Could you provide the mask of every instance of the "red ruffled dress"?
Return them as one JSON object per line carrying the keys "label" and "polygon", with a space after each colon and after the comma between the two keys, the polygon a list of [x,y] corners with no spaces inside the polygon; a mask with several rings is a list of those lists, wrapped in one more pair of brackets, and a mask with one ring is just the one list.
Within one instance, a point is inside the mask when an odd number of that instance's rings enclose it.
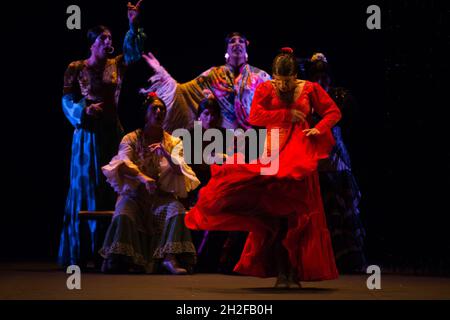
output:
{"label": "red ruffled dress", "polygon": [[[297,271],[299,281],[310,281],[325,280],[337,278],[338,274],[323,208],[317,171],[317,163],[319,159],[327,157],[334,143],[330,129],[341,117],[339,109],[325,91],[318,84],[306,81],[299,96],[294,103],[290,104],[280,100],[271,82],[267,81],[257,87],[253,100],[249,120],[252,125],[265,127],[268,131],[266,143],[270,151],[270,129],[279,128],[279,153],[271,152],[272,162],[268,164],[263,163],[211,165],[212,176],[208,184],[200,190],[199,199],[194,208],[186,215],[185,222],[189,229],[237,231],[248,231],[249,233],[241,258],[235,267],[234,271],[242,274],[263,277],[277,276],[275,240],[280,229],[280,217],[287,218],[287,232],[282,243],[287,250],[291,264]],[[315,126],[322,134],[306,137],[302,130],[310,128],[312,108],[322,116],[322,120]],[[295,108],[307,115],[307,121],[292,124],[290,108]],[[271,166],[278,169],[275,174],[261,174],[262,170]]]}

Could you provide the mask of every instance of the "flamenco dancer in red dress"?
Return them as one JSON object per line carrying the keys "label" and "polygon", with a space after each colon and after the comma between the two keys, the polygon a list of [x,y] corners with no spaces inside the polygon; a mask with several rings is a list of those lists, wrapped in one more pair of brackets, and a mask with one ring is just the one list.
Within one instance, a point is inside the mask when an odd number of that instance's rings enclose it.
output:
{"label": "flamenco dancer in red dress", "polygon": [[[334,143],[330,129],[338,122],[341,116],[339,109],[328,95],[318,84],[297,79],[297,63],[291,48],[283,48],[280,54],[275,57],[272,68],[274,79],[260,84],[256,90],[252,104],[249,120],[252,125],[267,128],[266,149],[272,160],[271,164],[261,161],[248,164],[237,164],[211,165],[212,179],[200,192],[199,199],[195,207],[186,215],[185,222],[189,229],[237,231],[248,231],[249,235],[241,257],[233,271],[246,275],[262,277],[278,277],[275,286],[279,288],[301,288],[300,281],[314,281],[334,279],[338,276],[328,229],[326,223],[320,191],[317,169],[318,160],[327,157]],[[314,128],[310,126],[313,109],[323,118]],[[279,169],[274,174],[260,174],[277,160]],[[279,134],[279,144],[271,143],[272,129],[277,129]]]}

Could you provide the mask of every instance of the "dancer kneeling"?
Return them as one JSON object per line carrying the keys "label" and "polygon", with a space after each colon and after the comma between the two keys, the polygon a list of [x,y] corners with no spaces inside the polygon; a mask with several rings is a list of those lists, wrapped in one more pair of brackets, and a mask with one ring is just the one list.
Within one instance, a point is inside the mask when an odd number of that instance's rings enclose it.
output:
{"label": "dancer kneeling", "polygon": [[187,192],[197,187],[200,183],[195,174],[183,159],[183,148],[181,140],[172,136],[163,130],[162,126],[166,113],[166,107],[163,101],[152,91],[143,105],[147,107],[144,127],[126,135],[121,142],[118,154],[102,169],[108,181],[119,195],[116,204],[115,212],[100,253],[105,258],[102,268],[103,273],[120,273],[134,271],[152,273],[159,272],[161,266],[173,274],[185,274],[191,271],[195,265],[196,255],[190,232],[184,224],[185,208],[176,198],[187,196]]}

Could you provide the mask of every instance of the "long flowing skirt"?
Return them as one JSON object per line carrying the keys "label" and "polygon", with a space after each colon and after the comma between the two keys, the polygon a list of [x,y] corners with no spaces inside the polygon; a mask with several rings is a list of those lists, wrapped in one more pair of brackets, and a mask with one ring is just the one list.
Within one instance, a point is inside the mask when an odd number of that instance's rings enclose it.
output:
{"label": "long flowing skirt", "polygon": [[113,255],[119,255],[127,257],[132,265],[143,267],[147,273],[155,273],[160,271],[160,264],[166,254],[176,254],[181,266],[192,269],[196,261],[196,255],[195,248],[192,242],[190,230],[186,228],[184,222],[185,210],[182,204],[171,195],[156,195],[150,198],[143,189],[135,195],[122,195],[118,199],[114,216],[105,238],[103,246],[100,251],[101,256],[106,259]]}
{"label": "long flowing skirt", "polygon": [[211,167],[212,177],[207,186],[201,189],[198,202],[189,212],[185,220],[188,227],[192,229],[236,231],[248,231],[249,235],[241,257],[234,270],[243,274],[264,277],[276,276],[276,242],[283,218],[287,219],[287,232],[282,242],[288,253],[290,262],[297,272],[298,280],[309,281],[332,279],[338,276],[323,208],[317,171],[317,163],[319,159],[326,158],[334,143],[331,132],[324,132],[321,136],[307,137],[302,131],[304,127],[294,124],[283,137],[279,154],[272,154],[273,157],[278,157],[278,169],[275,174],[267,175],[261,174],[262,169],[273,165],[273,163],[265,165],[259,162],[248,164],[227,164],[220,166],[215,165]]}
{"label": "long flowing skirt", "polygon": [[113,210],[116,197],[114,191],[108,184],[101,171],[101,166],[107,163],[116,152],[120,135],[119,130],[115,127],[102,133],[87,130],[80,128],[76,129],[73,136],[70,173],[70,186],[66,201],[62,232],[61,233],[58,260],[59,265],[64,266],[84,263],[95,258],[95,254],[101,246],[96,221],[81,221],[78,216],[79,210]]}

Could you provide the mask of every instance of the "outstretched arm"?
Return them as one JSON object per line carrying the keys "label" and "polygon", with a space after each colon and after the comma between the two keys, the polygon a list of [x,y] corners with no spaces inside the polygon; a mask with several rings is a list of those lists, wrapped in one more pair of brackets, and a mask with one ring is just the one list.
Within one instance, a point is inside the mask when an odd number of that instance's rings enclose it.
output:
{"label": "outstretched arm", "polygon": [[142,0],[139,0],[136,5],[131,4],[133,3],[128,2],[127,6],[128,12],[128,16],[129,24],[130,28],[126,35],[124,39],[123,48],[123,52],[126,65],[129,65],[139,60],[144,52],[144,47],[146,36],[142,28],[139,27],[139,23],[141,11]]}
{"label": "outstretched arm", "polygon": [[186,83],[180,84],[170,75],[151,52],[141,56],[155,73],[149,80],[150,84],[148,88],[142,89],[141,93],[146,94],[150,92],[155,92],[165,103],[167,107],[167,115],[164,124],[164,129],[170,132],[178,128],[191,128],[195,119],[196,110],[200,101],[205,97],[202,92],[202,87],[197,78]]}

